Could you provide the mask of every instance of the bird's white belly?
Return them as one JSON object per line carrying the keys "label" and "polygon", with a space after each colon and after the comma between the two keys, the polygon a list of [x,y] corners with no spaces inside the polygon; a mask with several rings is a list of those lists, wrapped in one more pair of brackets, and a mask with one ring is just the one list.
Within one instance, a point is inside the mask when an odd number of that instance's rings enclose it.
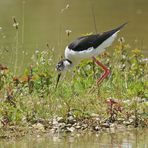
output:
{"label": "bird's white belly", "polygon": [[65,53],[65,58],[66,58],[72,61],[72,62],[76,62],[77,63],[83,59],[91,58],[92,56],[96,56],[103,52],[104,50],[105,52],[105,48],[109,47],[115,39],[117,35],[117,34],[119,31],[115,33],[110,37],[106,40],[100,45],[98,47],[94,49],[95,48],[91,47],[86,50],[80,51],[76,51],[72,50],[67,47],[66,46]]}
{"label": "bird's white belly", "polygon": [[93,56],[97,56],[99,53],[100,52],[102,51],[100,50],[104,51],[104,49],[99,50],[101,49],[98,50],[97,48],[95,49],[92,47],[89,48],[89,49],[81,51],[74,51],[70,49],[67,47],[66,48],[65,53],[65,57],[68,59],[72,59],[70,60],[74,59],[78,59],[76,60],[80,59],[84,59],[89,58]]}
{"label": "bird's white belly", "polygon": [[84,59],[88,59],[93,57],[91,56],[95,56],[99,55],[99,53],[104,51],[104,49],[99,50],[95,49],[92,47],[86,50],[80,51],[74,51],[70,49],[67,47],[66,46],[65,54],[65,58],[69,59],[70,60],[75,64],[73,65],[79,64],[80,61]]}

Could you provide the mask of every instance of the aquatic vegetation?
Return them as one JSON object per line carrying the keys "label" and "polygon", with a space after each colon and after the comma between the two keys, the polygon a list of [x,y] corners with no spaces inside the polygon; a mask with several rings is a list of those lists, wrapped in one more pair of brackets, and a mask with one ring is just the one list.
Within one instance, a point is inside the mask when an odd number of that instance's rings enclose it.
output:
{"label": "aquatic vegetation", "polygon": [[43,51],[36,50],[32,58],[32,63],[25,71],[23,75],[19,76],[14,75],[6,66],[0,64],[0,113],[1,127],[4,127],[12,125],[28,126],[41,121],[45,122],[50,119],[54,119],[56,117],[62,117],[65,122],[68,122],[70,114],[76,121],[92,119],[92,114],[97,114],[99,120],[98,125],[109,122],[115,122],[122,123],[126,125],[143,126],[147,126],[148,122],[148,102],[148,63],[142,59],[144,58],[139,49],[130,50],[128,45],[122,42],[120,42],[114,49],[111,54],[107,52],[103,53],[100,57],[98,57],[101,62],[110,67],[111,73],[109,77],[100,85],[96,87],[95,78],[102,73],[100,68],[96,66],[93,67],[93,61],[83,61],[79,66],[74,69],[74,73],[67,72],[66,77],[61,80],[57,89],[55,87],[57,74],[55,70],[55,64],[53,60],[54,51],[47,49]]}

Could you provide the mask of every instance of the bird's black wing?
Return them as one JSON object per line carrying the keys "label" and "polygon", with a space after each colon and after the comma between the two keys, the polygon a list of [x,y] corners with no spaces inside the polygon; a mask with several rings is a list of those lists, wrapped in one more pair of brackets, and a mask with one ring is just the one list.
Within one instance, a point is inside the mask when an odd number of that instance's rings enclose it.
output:
{"label": "bird's black wing", "polygon": [[76,39],[76,40],[69,44],[68,48],[75,51],[81,51],[86,50],[91,47],[96,48],[100,45],[106,40],[119,30],[124,27],[127,23],[124,23],[124,24],[115,29],[105,32],[101,34],[97,34],[93,35],[83,36]]}

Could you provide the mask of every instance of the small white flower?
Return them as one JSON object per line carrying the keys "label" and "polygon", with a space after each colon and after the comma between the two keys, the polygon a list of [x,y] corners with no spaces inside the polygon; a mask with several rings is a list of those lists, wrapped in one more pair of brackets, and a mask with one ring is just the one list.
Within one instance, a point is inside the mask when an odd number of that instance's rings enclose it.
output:
{"label": "small white flower", "polygon": [[51,50],[52,51],[56,50],[55,49],[54,46]]}
{"label": "small white flower", "polygon": [[38,48],[36,51],[35,49],[35,53],[38,54],[39,52]]}
{"label": "small white flower", "polygon": [[19,25],[18,21],[17,23],[13,23],[13,27],[18,27]]}
{"label": "small white flower", "polygon": [[118,42],[123,43],[125,43],[125,41],[124,37],[122,37],[118,39]]}
{"label": "small white flower", "polygon": [[62,13],[67,9],[69,8],[69,4],[67,4],[65,8],[61,9],[61,13]]}
{"label": "small white flower", "polygon": [[68,36],[70,35],[71,32],[72,34],[72,31],[68,29],[65,31]]}
{"label": "small white flower", "polygon": [[69,4],[67,4],[66,7],[67,10],[69,8]]}
{"label": "small white flower", "polygon": [[48,61],[51,62],[52,60],[52,58],[49,58]]}

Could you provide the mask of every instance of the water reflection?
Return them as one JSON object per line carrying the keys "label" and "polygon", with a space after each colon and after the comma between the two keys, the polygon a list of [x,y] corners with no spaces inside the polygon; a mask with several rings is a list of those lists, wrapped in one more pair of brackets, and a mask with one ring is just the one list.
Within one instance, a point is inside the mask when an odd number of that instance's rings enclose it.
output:
{"label": "water reflection", "polygon": [[14,141],[1,141],[0,143],[0,147],[4,147],[23,148],[47,148],[45,147],[54,148],[147,148],[148,146],[148,140],[147,142],[148,136],[148,129],[133,129],[131,130],[119,130],[112,133],[112,132],[91,133],[89,131],[86,135],[86,133],[64,134],[57,134],[53,135],[47,134],[43,136],[39,135],[35,136],[27,136],[24,138],[20,140]]}

